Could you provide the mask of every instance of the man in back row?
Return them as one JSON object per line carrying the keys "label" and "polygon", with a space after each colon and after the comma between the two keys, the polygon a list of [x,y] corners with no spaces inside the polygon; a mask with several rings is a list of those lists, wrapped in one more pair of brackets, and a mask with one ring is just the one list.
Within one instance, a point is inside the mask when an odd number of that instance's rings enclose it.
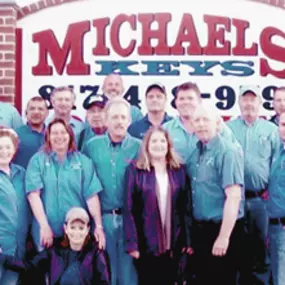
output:
{"label": "man in back row", "polygon": [[268,216],[266,208],[266,192],[268,187],[269,177],[272,162],[279,149],[280,141],[276,125],[263,119],[259,118],[259,110],[262,102],[259,88],[256,86],[249,85],[240,87],[239,105],[241,112],[241,116],[234,120],[227,122],[243,149],[245,162],[244,172],[245,202],[245,222],[246,240],[243,247],[244,254],[242,267],[240,274],[240,285],[257,284],[269,285],[270,271],[270,263],[267,245],[268,229]]}
{"label": "man in back row", "polygon": [[166,112],[167,96],[166,90],[164,86],[160,84],[156,83],[148,86],[145,95],[146,105],[148,113],[141,119],[131,124],[128,130],[131,136],[135,137],[142,140],[144,136],[148,130],[151,126],[159,126],[172,119]]}

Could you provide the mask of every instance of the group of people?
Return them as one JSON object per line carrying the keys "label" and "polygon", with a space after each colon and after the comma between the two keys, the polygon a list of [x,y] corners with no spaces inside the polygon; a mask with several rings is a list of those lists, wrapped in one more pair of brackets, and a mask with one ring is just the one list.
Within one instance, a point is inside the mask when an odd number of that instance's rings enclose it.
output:
{"label": "group of people", "polygon": [[[259,112],[262,102],[258,86],[241,86],[239,100],[240,116],[225,123],[215,110],[202,102],[200,90],[195,83],[187,82],[177,86],[172,104],[179,114],[175,119],[166,113],[168,99],[165,87],[157,83],[149,85],[145,93],[147,113],[144,117],[138,108],[130,105],[123,97],[124,90],[122,78],[117,74],[111,74],[104,79],[103,94],[89,95],[82,104],[86,111],[86,119],[82,121],[72,115],[72,109],[75,104],[75,95],[69,87],[56,88],[50,96],[54,114],[50,117],[46,102],[40,96],[33,97],[27,104],[26,113],[27,124],[21,126],[21,119],[12,107],[6,107],[0,118],[0,215],[0,284],[18,284],[20,272],[35,272],[47,275],[47,283],[52,285],[103,284],[117,285],[186,284],[204,285],[211,284],[240,285],[269,284],[280,285],[285,284],[285,274],[283,268],[285,257],[285,193],[282,189],[285,180],[283,176],[285,131],[285,87],[276,88],[274,95],[274,106],[276,113],[271,122],[259,117]],[[37,253],[31,258],[26,258],[26,239],[31,235]]]}

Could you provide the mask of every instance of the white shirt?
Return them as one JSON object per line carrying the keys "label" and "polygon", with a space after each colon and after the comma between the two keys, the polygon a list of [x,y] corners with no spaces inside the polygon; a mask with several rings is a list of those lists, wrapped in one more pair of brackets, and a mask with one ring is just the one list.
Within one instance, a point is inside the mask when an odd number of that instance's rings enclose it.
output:
{"label": "white shirt", "polygon": [[156,179],[159,187],[160,199],[160,210],[162,219],[162,223],[163,227],[165,225],[166,211],[167,204],[168,190],[169,179],[168,178],[168,173],[166,172],[164,173],[156,173]]}

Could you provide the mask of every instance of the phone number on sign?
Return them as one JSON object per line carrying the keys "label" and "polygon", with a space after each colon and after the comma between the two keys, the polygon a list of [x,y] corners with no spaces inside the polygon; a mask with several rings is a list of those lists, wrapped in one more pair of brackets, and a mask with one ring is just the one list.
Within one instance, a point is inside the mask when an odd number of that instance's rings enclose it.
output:
{"label": "phone number on sign", "polygon": [[[214,92],[214,94],[208,93],[202,93],[201,96],[204,99],[215,99],[216,103],[216,107],[220,110],[230,110],[235,104],[237,100],[238,95],[235,91],[231,86],[224,85],[217,88]],[[263,108],[268,111],[273,110],[272,102],[273,98],[273,93],[277,86],[270,85],[263,88],[261,93],[263,100]],[[132,105],[134,105],[140,108],[141,101],[139,94],[139,86],[130,86],[123,97]],[[100,89],[100,85],[80,85],[79,88],[78,93],[83,94],[85,98],[92,94],[97,94]],[[50,102],[50,95],[56,86],[50,85],[45,85],[40,87],[38,91],[39,95],[49,102]],[[69,85],[70,88],[74,89],[75,93],[77,93],[73,85]],[[172,90],[176,89],[174,87]]]}

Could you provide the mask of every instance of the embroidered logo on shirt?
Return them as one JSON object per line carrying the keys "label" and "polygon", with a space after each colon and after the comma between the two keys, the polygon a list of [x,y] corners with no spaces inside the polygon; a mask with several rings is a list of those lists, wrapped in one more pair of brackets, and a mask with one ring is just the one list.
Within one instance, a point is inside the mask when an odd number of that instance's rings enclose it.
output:
{"label": "embroidered logo on shirt", "polygon": [[206,165],[209,166],[214,166],[214,158],[210,157],[212,158],[208,158],[206,161]]}
{"label": "embroidered logo on shirt", "polygon": [[72,163],[71,165],[71,169],[76,170],[82,169],[81,168],[81,163]]}

